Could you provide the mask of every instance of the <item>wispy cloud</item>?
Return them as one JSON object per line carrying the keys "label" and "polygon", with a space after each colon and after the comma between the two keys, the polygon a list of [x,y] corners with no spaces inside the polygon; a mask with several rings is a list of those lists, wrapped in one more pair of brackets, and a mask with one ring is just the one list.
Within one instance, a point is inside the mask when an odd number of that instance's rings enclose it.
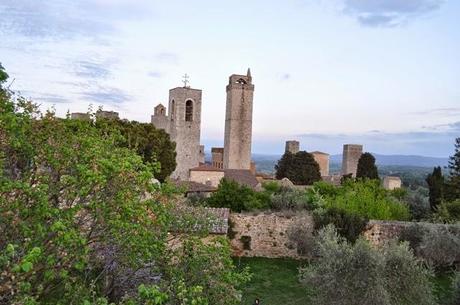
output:
{"label": "wispy cloud", "polygon": [[109,69],[109,65],[107,64],[103,64],[84,60],[82,61],[77,61],[75,64],[75,71],[74,71],[77,76],[85,78],[98,79],[104,79],[108,77],[111,73]]}
{"label": "wispy cloud", "polygon": [[97,86],[99,87],[91,90],[80,92],[81,97],[89,101],[109,105],[118,105],[128,101],[132,100],[132,96],[122,90],[118,88],[111,87]]}
{"label": "wispy cloud", "polygon": [[179,58],[178,54],[171,52],[162,52],[160,53],[159,53],[155,56],[157,61],[165,63],[176,64],[178,63],[179,59]]}
{"label": "wispy cloud", "polygon": [[49,104],[65,104],[73,102],[61,95],[55,94],[46,94],[38,92],[32,91],[22,91],[20,93],[35,102],[39,103],[43,102]]}
{"label": "wispy cloud", "polygon": [[433,115],[445,117],[456,116],[460,116],[460,107],[449,107],[447,108],[436,108],[419,111],[411,112],[408,114],[415,115]]}
{"label": "wispy cloud", "polygon": [[163,75],[164,74],[158,71],[152,71],[148,73],[148,76],[154,78],[161,78]]}
{"label": "wispy cloud", "polygon": [[343,5],[343,12],[355,18],[358,22],[364,26],[375,27],[394,27],[404,25],[412,20],[429,14],[439,9],[444,4],[445,0],[344,0]]}

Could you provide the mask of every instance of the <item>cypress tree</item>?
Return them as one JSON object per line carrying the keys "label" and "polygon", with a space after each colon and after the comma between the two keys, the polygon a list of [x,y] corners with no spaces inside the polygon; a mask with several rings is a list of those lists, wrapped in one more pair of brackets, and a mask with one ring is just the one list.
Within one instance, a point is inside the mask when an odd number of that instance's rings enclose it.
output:
{"label": "cypress tree", "polygon": [[456,138],[455,143],[455,150],[454,154],[450,157],[448,166],[449,172],[449,176],[446,184],[445,195],[447,201],[453,201],[460,198],[460,138]]}
{"label": "cypress tree", "polygon": [[443,201],[444,178],[442,174],[441,167],[436,167],[433,169],[433,173],[429,174],[426,179],[429,189],[429,199],[430,207],[432,211],[436,211],[437,206]]}
{"label": "cypress tree", "polygon": [[377,167],[375,163],[375,158],[371,153],[367,152],[364,152],[366,153],[362,154],[358,162],[357,171],[356,177],[358,178],[379,179]]}

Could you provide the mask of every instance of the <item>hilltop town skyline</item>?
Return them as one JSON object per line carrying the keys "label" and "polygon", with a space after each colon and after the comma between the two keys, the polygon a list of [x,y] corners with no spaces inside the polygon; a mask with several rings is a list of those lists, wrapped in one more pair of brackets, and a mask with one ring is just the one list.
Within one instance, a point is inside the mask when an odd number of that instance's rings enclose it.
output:
{"label": "hilltop town skyline", "polygon": [[411,154],[446,158],[452,150],[452,139],[460,133],[460,94],[455,72],[460,69],[456,56],[460,51],[457,14],[460,4],[452,1],[373,1],[365,5],[357,1],[289,1],[285,3],[247,2],[224,4],[202,1],[192,4],[139,1],[135,6],[129,1],[86,0],[75,3],[68,1],[50,1],[40,4],[27,0],[1,2],[0,11],[7,12],[0,22],[0,57],[12,80],[11,88],[41,104],[43,109],[55,107],[58,115],[63,116],[68,111],[86,111],[89,105],[119,112],[121,117],[148,123],[155,105],[168,102],[168,89],[182,85],[182,75],[188,73],[191,87],[203,90],[202,141],[207,147],[222,146],[225,110],[225,87],[228,75],[234,71],[245,71],[249,66],[257,80],[254,98],[253,153],[281,154],[286,140],[299,139],[306,150],[318,150],[338,154],[345,143],[363,143],[369,151],[384,154]]}

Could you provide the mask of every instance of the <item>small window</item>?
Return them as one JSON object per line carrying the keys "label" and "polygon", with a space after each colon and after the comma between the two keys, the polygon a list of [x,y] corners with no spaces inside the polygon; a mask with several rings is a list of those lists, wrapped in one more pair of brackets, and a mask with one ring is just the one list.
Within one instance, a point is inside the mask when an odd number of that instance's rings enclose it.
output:
{"label": "small window", "polygon": [[175,110],[175,102],[173,99],[171,103],[170,116],[172,121],[174,120]]}
{"label": "small window", "polygon": [[193,101],[189,100],[186,101],[185,117],[185,121],[193,121]]}

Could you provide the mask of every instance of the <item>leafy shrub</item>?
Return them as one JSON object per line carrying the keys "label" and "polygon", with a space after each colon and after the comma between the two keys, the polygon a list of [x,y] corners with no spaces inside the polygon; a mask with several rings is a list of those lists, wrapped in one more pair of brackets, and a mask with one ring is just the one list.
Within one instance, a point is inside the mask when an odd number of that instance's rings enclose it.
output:
{"label": "leafy shrub", "polygon": [[314,224],[314,229],[318,230],[323,228],[332,223],[336,228],[338,233],[349,241],[354,243],[363,231],[364,231],[367,224],[368,220],[358,215],[350,213],[340,208],[333,207],[328,209],[321,209],[315,210],[313,214]]}
{"label": "leafy shrub", "polygon": [[451,288],[452,294],[450,300],[449,305],[456,305],[460,304],[460,272],[456,272],[453,277],[452,279]]}
{"label": "leafy shrub", "polygon": [[283,189],[282,191],[271,196],[271,200],[270,207],[274,210],[297,210],[308,209],[309,205],[307,196],[306,196],[305,192],[293,189]]}
{"label": "leafy shrub", "polygon": [[317,162],[315,161],[313,156],[305,151],[301,151],[294,154],[287,152],[285,153],[275,166],[276,174],[277,179],[287,178],[291,181],[296,185],[310,185],[317,181],[321,181],[321,176],[319,166]]}
{"label": "leafy shrub", "polygon": [[452,202],[444,202],[439,205],[438,205],[436,213],[433,216],[434,220],[437,221],[445,223],[452,223],[459,222],[460,220],[460,199]]}
{"label": "leafy shrub", "polygon": [[[377,180],[361,180],[357,181],[347,180],[342,186],[337,188],[337,192],[332,195],[326,195],[322,196],[324,203],[324,208],[337,208],[362,217],[368,219],[393,220],[406,220],[410,218],[409,210],[407,205],[397,200],[389,195],[388,191],[382,188]],[[314,189],[318,188],[315,184]]]}
{"label": "leafy shrub", "polygon": [[429,218],[431,212],[430,207],[428,193],[428,189],[423,187],[419,187],[414,190],[408,190],[406,195],[404,199],[407,204],[408,204],[412,219],[418,220],[425,219]]}
{"label": "leafy shrub", "polygon": [[299,272],[300,280],[312,288],[311,295],[311,303],[318,305],[358,305],[379,304],[383,305],[400,304],[409,304],[430,305],[434,303],[429,273],[413,255],[406,244],[389,243],[381,249],[371,247],[369,243],[360,237],[355,244],[348,243],[344,238],[340,237],[333,226],[328,226],[317,233],[315,251],[319,258],[306,268],[301,268]]}
{"label": "leafy shrub", "polygon": [[209,206],[213,207],[226,208],[230,208],[232,211],[237,212],[246,211],[264,208],[266,203],[261,199],[261,195],[256,192],[249,187],[240,185],[236,182],[231,180],[222,179],[218,187],[217,191],[212,194],[206,201]]}
{"label": "leafy shrub", "polygon": [[449,267],[460,261],[460,227],[447,226],[424,223],[425,224],[414,224],[404,229],[400,235],[400,240],[409,242],[410,247],[413,249],[415,254],[437,269],[438,268]]}
{"label": "leafy shrub", "polygon": [[289,227],[287,231],[287,235],[288,239],[296,245],[297,253],[300,255],[304,256],[312,254],[314,241],[313,240],[312,231],[305,221],[298,221]]}

